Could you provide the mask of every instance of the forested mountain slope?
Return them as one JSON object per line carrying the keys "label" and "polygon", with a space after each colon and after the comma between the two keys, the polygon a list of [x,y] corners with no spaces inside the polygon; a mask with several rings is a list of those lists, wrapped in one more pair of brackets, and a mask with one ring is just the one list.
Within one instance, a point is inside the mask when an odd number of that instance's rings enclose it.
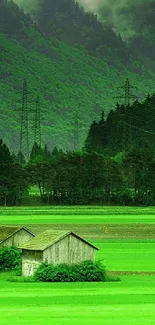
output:
{"label": "forested mountain slope", "polygon": [[[56,145],[66,150],[73,149],[74,143],[75,115],[79,125],[80,144],[82,145],[86,136],[88,128],[92,120],[98,116],[99,111],[104,109],[106,113],[115,106],[117,91],[117,87],[123,84],[127,76],[133,85],[139,88],[138,95],[142,97],[154,91],[155,77],[153,72],[135,60],[132,63],[132,69],[123,61],[123,55],[117,55],[113,48],[105,42],[107,50],[101,56],[92,54],[84,43],[78,42],[75,45],[64,37],[58,36],[59,27],[55,21],[55,34],[49,36],[35,24],[32,21],[29,15],[25,15],[13,2],[8,2],[0,0],[0,135],[11,149],[17,151],[19,147],[20,119],[20,112],[23,81],[26,77],[28,85],[28,100],[30,112],[30,123],[31,146],[33,142],[34,104],[38,92],[41,98],[43,142],[46,142],[51,150]],[[95,24],[97,24],[94,15],[89,24],[91,29],[93,19]],[[115,55],[117,64],[110,61]],[[70,1],[65,1],[68,10]],[[84,20],[86,19],[84,14],[81,14]],[[82,10],[78,6],[78,13]],[[76,19],[76,25],[78,25],[78,19]],[[122,41],[116,38],[123,45]]]}

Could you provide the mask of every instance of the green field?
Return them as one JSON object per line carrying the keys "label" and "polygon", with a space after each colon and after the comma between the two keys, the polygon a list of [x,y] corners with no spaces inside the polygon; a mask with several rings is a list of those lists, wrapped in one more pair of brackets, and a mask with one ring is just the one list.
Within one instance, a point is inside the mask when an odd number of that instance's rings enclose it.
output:
{"label": "green field", "polygon": [[38,207],[4,208],[0,208],[0,223],[11,224],[43,224],[53,224],[57,223],[62,224],[106,224],[131,224],[135,223],[146,224],[155,224],[155,207],[148,208],[118,207],[104,207],[106,208],[98,207],[88,207],[84,206],[78,207],[61,207]]}
{"label": "green field", "polygon": [[106,324],[110,325],[115,324],[124,325],[128,324],[132,325],[141,324],[155,324],[155,312],[154,308],[155,300],[155,277],[122,277],[122,281],[118,283],[90,283],[61,284],[31,283],[8,283],[1,281],[0,298],[0,325],[9,324],[13,325],[22,324],[35,324],[39,325],[46,324],[61,324],[68,325],[75,324],[90,325],[98,324],[96,325]]}
{"label": "green field", "polygon": [[145,241],[141,242],[137,241],[122,241],[124,242],[118,241],[110,241],[100,242],[93,241],[96,246],[100,248],[101,251],[97,252],[97,259],[104,259],[103,265],[106,265],[106,268],[111,271],[133,271],[148,272],[150,271],[155,272],[155,241]]}
{"label": "green field", "polygon": [[[102,324],[113,325],[124,325],[128,324],[133,325],[142,324],[146,325],[155,324],[155,276],[148,275],[148,272],[155,272],[155,207],[149,208],[103,207],[61,207],[48,208],[44,207],[22,208],[0,208],[0,224],[24,224],[36,233],[49,228],[70,229],[80,234],[100,248],[97,254],[97,259],[103,259],[103,263],[109,272],[118,274],[122,271],[129,275],[121,277],[121,282],[99,283],[62,283],[57,284],[45,283],[26,283],[10,282],[6,281],[8,274],[0,273],[0,325],[9,324],[35,324],[39,325],[48,324],[67,324],[98,325]],[[130,273],[137,271],[144,275],[130,275]]]}

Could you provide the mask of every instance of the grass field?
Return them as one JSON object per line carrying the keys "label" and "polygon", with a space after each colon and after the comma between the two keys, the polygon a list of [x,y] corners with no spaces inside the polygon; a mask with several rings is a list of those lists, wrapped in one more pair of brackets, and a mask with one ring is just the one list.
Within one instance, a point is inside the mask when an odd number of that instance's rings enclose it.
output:
{"label": "grass field", "polygon": [[38,207],[4,208],[0,208],[0,223],[10,224],[43,224],[41,223],[48,224],[84,224],[133,224],[137,223],[142,224],[155,224],[155,207],[144,208],[122,207],[89,207],[82,206],[80,207],[61,207]]}
{"label": "grass field", "polygon": [[121,282],[101,283],[64,283],[60,284],[36,283],[18,283],[6,281],[7,274],[0,273],[0,325],[9,324],[13,325],[18,324],[35,324],[39,325],[48,324],[81,325],[99,325],[103,324],[108,325],[124,325],[128,324],[133,325],[146,325],[155,324],[155,276],[148,276],[146,272],[155,272],[155,207],[149,208],[103,207],[51,207],[34,207],[30,208],[26,207],[22,208],[0,208],[0,224],[23,224],[37,233],[48,228],[70,229],[78,233],[91,241],[101,249],[97,254],[97,259],[104,259],[103,263],[109,271],[117,272],[122,271],[134,272],[135,271],[144,272],[145,276],[139,275],[121,276]]}
{"label": "grass field", "polygon": [[112,325],[116,324],[123,325],[129,324],[132,325],[142,324],[146,325],[155,324],[155,311],[154,307],[155,301],[155,277],[142,277],[133,276],[131,277],[122,277],[122,282],[112,283],[89,283],[61,284],[33,283],[11,283],[0,280],[0,324],[4,325],[30,324],[34,325],[53,324],[76,325],[80,324],[85,325],[99,325],[103,324]]}
{"label": "grass field", "polygon": [[103,264],[106,265],[106,268],[111,271],[135,271],[146,272],[155,271],[155,241],[145,241],[141,242],[133,240],[131,241],[120,241],[114,240],[116,241],[105,241],[104,243],[100,241],[94,242],[96,246],[100,248],[99,252],[97,254],[97,259],[104,259]]}

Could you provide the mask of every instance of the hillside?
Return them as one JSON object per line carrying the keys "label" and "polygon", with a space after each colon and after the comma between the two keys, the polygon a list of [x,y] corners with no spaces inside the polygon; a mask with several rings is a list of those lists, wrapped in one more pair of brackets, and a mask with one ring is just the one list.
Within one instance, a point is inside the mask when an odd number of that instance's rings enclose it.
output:
{"label": "hillside", "polygon": [[[88,128],[92,120],[97,117],[103,108],[107,114],[111,108],[115,107],[117,91],[117,86],[122,85],[127,76],[133,85],[139,87],[138,95],[142,97],[154,91],[155,74],[150,70],[135,60],[132,63],[132,69],[123,63],[122,59],[117,60],[117,65],[110,64],[108,56],[99,57],[92,54],[81,44],[75,44],[59,37],[47,37],[31,20],[29,15],[25,15],[16,5],[0,0],[0,112],[0,135],[13,151],[17,151],[19,147],[20,117],[20,113],[23,79],[27,79],[29,92],[28,96],[30,112],[30,126],[32,130],[34,113],[33,112],[34,104],[38,92],[41,97],[43,142],[46,142],[50,150],[56,145],[66,150],[73,149],[74,141],[75,115],[78,115],[79,125],[80,143],[82,146],[87,134]],[[31,145],[33,141],[33,133],[31,132]],[[109,45],[109,51],[113,52]]]}

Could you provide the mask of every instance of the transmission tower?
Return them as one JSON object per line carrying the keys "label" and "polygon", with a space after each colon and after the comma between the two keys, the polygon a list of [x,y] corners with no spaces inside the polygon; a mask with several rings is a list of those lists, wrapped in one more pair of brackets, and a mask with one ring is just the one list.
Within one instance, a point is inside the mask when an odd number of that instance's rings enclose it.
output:
{"label": "transmission tower", "polygon": [[114,97],[120,99],[124,99],[124,102],[125,106],[129,106],[131,104],[131,100],[135,100],[139,97],[135,95],[134,95],[132,90],[135,89],[137,89],[137,87],[132,86],[130,83],[129,79],[127,77],[125,84],[117,88],[118,90],[120,89],[124,90],[124,94],[120,96]]}
{"label": "transmission tower", "polygon": [[21,122],[20,139],[20,144],[19,159],[21,163],[22,157],[23,155],[26,160],[30,159],[29,158],[29,133],[28,116],[28,95],[27,82],[28,81],[24,80],[23,87],[22,101],[21,112]]}
{"label": "transmission tower", "polygon": [[40,148],[41,146],[41,116],[40,101],[39,94],[36,99],[35,112],[34,128],[34,144],[37,144]]}
{"label": "transmission tower", "polygon": [[131,104],[131,100],[135,100],[139,97],[133,94],[133,89],[137,89],[137,87],[132,86],[130,83],[129,79],[127,77],[125,84],[120,87],[116,88],[119,90],[122,89],[124,92],[125,93],[121,95],[114,98],[125,100],[124,101],[124,108],[122,114],[122,119],[121,117],[122,123],[122,149],[128,149],[132,142],[132,134],[131,119],[131,115],[128,114],[128,110]]}

